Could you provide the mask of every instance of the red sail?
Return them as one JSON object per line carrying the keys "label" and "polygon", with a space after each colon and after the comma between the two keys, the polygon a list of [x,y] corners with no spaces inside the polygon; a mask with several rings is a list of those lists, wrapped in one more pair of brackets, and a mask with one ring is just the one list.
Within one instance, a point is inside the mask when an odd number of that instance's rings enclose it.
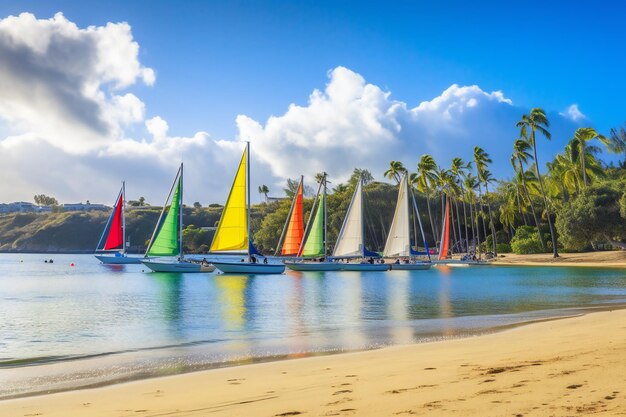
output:
{"label": "red sail", "polygon": [[447,259],[448,255],[449,247],[450,220],[450,214],[449,201],[447,197],[446,199],[445,216],[442,231],[442,240],[440,244],[440,250],[438,258],[440,260]]}
{"label": "red sail", "polygon": [[281,251],[282,255],[297,255],[304,235],[304,226],[302,205],[303,193],[302,181],[299,186],[295,197],[294,204],[285,237],[284,243]]}
{"label": "red sail", "polygon": [[122,249],[124,245],[123,239],[122,220],[122,215],[123,197],[120,193],[120,196],[114,208],[114,212],[106,242],[105,241],[104,250]]}

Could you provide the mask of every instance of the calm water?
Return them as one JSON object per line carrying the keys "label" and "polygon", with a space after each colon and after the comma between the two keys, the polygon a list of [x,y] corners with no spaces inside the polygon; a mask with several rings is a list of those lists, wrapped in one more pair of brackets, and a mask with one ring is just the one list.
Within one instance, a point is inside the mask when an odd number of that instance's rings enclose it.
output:
{"label": "calm water", "polygon": [[[316,273],[289,273],[275,276],[237,276],[231,275],[146,273],[142,265],[119,267],[103,266],[90,255],[30,255],[0,254],[0,397],[103,383],[120,380],[180,372],[261,358],[368,348],[479,332],[526,321],[577,313],[583,308],[626,303],[626,271],[614,269],[513,267],[435,268],[429,271],[381,273],[336,272]],[[54,258],[54,264],[44,264],[44,258]]]}

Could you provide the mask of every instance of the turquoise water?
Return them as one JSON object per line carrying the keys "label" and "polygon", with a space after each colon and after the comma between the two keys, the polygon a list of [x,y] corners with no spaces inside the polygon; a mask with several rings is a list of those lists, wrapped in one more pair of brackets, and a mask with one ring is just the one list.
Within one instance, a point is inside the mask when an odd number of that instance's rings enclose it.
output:
{"label": "turquoise water", "polygon": [[[0,254],[0,397],[98,384],[244,362],[254,359],[361,349],[471,334],[527,321],[578,313],[583,308],[599,308],[626,303],[626,271],[617,269],[485,266],[464,268],[434,268],[429,271],[289,273],[273,276],[238,276],[232,275],[147,273],[142,265],[115,267],[102,265],[90,255]],[[46,258],[54,258],[54,264],[43,263]]]}

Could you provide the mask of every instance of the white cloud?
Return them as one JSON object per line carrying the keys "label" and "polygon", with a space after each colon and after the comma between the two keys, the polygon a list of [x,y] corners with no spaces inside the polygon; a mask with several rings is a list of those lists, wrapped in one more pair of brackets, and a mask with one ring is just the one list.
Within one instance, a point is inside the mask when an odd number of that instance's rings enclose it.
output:
{"label": "white cloud", "polygon": [[[481,145],[494,154],[506,148],[509,153],[510,144],[516,134],[515,123],[524,112],[500,91],[486,92],[477,86],[460,86],[453,84],[438,96],[411,108],[404,102],[392,99],[390,93],[366,82],[362,76],[344,67],[337,67],[329,73],[329,81],[324,91],[314,90],[306,106],[291,104],[284,115],[270,117],[264,125],[244,115],[237,116],[240,139],[251,141],[259,158],[269,166],[277,177],[294,177],[302,173],[309,177],[324,169],[339,181],[344,181],[355,167],[368,168],[380,179],[390,160],[402,160],[409,169],[413,169],[421,154],[430,152],[445,167],[454,155],[470,158],[474,145]],[[508,157],[499,164],[501,169],[508,164]]]}
{"label": "white cloud", "polygon": [[[494,157],[494,174],[509,172],[508,163],[511,143],[518,133],[514,123],[528,110],[516,106],[501,91],[487,92],[476,86],[452,85],[436,97],[412,107],[347,68],[338,67],[329,72],[329,82],[323,90],[313,90],[306,105],[290,104],[285,113],[260,122],[245,115],[237,115],[238,140],[215,140],[206,131],[173,136],[165,118],[153,115],[146,119],[149,110],[139,97],[122,90],[137,83],[154,85],[156,73],[138,60],[139,47],[127,23],[110,23],[100,27],[79,28],[59,13],[50,19],[37,19],[28,13],[0,19],[0,131],[8,132],[0,141],[0,201],[23,200],[40,193],[54,194],[60,201],[111,201],[122,178],[126,179],[130,199],[142,195],[154,204],[160,204],[180,162],[185,161],[185,202],[224,202],[243,148],[242,140],[250,140],[252,148],[252,187],[267,183],[277,196],[284,180],[303,174],[310,178],[318,171],[329,171],[334,183],[346,180],[355,166],[369,169],[380,179],[390,160],[401,160],[412,170],[421,154],[430,153],[445,167],[455,155],[469,159],[474,145],[481,145]],[[568,118],[550,114],[553,136],[565,131],[570,136],[573,122]],[[562,146],[555,139],[550,146]]]}
{"label": "white cloud", "polygon": [[561,116],[568,118],[575,122],[578,122],[582,120],[586,119],[586,117],[579,109],[578,104],[573,104],[569,106],[565,112],[560,113]]}
{"label": "white cloud", "polygon": [[101,27],[79,28],[60,13],[49,19],[38,19],[30,13],[23,13],[18,16],[10,16],[0,21],[0,116],[14,132],[35,134],[43,140],[68,152],[80,154],[112,142],[124,134],[124,126],[144,119],[144,104],[133,94],[118,95],[117,91],[141,80],[151,86],[155,80],[154,71],[141,65],[138,59],[139,45],[133,40],[130,26],[126,23],[110,23]]}

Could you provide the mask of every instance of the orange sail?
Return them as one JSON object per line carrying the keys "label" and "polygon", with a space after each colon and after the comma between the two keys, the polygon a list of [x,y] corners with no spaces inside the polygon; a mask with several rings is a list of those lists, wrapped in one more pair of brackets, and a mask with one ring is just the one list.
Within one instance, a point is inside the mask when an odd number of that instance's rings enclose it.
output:
{"label": "orange sail", "polygon": [[297,255],[304,235],[304,227],[302,203],[303,195],[303,185],[301,181],[300,183],[294,199],[293,206],[291,212],[291,216],[289,220],[281,253],[284,255]]}
{"label": "orange sail", "polygon": [[446,199],[445,214],[444,219],[441,238],[442,240],[440,244],[440,249],[438,259],[440,260],[447,259],[448,255],[449,247],[450,220],[450,212],[449,201],[447,197]]}

